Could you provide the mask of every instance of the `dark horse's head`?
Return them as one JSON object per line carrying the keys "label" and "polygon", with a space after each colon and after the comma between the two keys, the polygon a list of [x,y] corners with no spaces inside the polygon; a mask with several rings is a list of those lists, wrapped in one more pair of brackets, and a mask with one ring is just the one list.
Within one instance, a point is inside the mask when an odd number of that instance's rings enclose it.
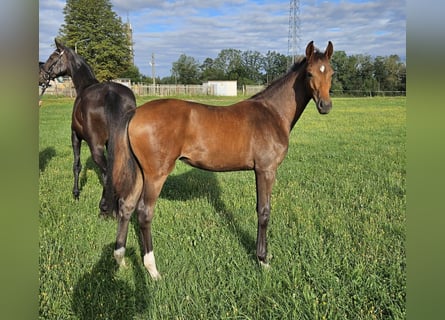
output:
{"label": "dark horse's head", "polygon": [[56,49],[49,57],[45,63],[40,66],[39,79],[39,83],[46,83],[60,76],[66,75],[68,71],[67,53],[70,49],[66,47],[62,44],[55,38]]}
{"label": "dark horse's head", "polygon": [[39,86],[41,86],[45,84],[46,82],[44,76],[45,73],[44,72],[42,68],[45,63],[39,61]]}
{"label": "dark horse's head", "polygon": [[332,104],[329,92],[331,87],[331,82],[334,71],[329,63],[333,53],[333,44],[329,41],[326,49],[324,53],[320,52],[316,50],[312,41],[307,45],[306,52],[307,67],[306,70],[306,82],[312,99],[315,101],[317,109],[320,114],[328,114],[332,107]]}

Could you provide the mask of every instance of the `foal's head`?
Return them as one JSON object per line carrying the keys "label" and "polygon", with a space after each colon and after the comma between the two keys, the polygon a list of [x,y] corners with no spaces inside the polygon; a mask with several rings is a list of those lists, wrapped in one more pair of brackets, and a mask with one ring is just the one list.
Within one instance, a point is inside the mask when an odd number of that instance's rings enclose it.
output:
{"label": "foal's head", "polygon": [[39,82],[51,80],[56,78],[60,76],[67,75],[68,69],[67,53],[70,49],[66,47],[62,44],[56,39],[55,40],[56,46],[56,50],[51,54],[47,60],[40,69],[39,78]]}
{"label": "foal's head", "polygon": [[334,72],[330,64],[330,60],[333,53],[333,46],[330,40],[324,54],[315,49],[313,42],[312,40],[307,46],[306,51],[307,68],[306,69],[306,82],[311,95],[316,104],[319,113],[326,114],[331,110],[332,104],[329,93],[331,86],[332,77]]}

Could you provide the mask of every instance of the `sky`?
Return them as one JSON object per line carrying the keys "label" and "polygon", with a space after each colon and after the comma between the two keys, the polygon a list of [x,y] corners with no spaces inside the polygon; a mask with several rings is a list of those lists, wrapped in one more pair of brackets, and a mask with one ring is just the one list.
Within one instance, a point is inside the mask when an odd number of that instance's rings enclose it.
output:
{"label": "sky", "polygon": [[[195,58],[200,64],[207,58],[215,59],[221,50],[231,48],[243,51],[250,50],[265,54],[269,51],[275,51],[287,55],[288,51],[289,19],[289,0],[215,0],[211,1],[193,0],[170,0],[166,1],[152,0],[111,0],[112,9],[125,22],[130,21],[133,31],[135,63],[141,73],[148,76],[152,75],[151,59],[153,53],[155,60],[155,77],[170,76],[172,65],[183,54]],[[398,55],[402,60],[406,60],[406,0],[334,0],[330,1],[310,0],[300,0],[299,15],[300,24],[297,47],[297,54],[303,54],[307,44],[313,40],[315,45],[323,51],[326,47],[328,41],[333,41],[334,50],[344,51],[347,55],[364,54],[378,56]],[[39,0],[39,60],[45,62],[54,49],[54,41],[64,20],[63,10],[66,0]]]}

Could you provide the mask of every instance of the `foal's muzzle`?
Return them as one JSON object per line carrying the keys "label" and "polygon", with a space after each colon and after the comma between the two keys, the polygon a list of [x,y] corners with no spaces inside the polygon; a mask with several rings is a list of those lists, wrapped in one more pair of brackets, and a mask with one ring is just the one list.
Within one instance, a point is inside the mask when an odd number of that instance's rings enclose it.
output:
{"label": "foal's muzzle", "polygon": [[328,114],[332,108],[332,101],[329,99],[327,100],[320,98],[316,99],[314,99],[316,104],[317,109],[320,114]]}

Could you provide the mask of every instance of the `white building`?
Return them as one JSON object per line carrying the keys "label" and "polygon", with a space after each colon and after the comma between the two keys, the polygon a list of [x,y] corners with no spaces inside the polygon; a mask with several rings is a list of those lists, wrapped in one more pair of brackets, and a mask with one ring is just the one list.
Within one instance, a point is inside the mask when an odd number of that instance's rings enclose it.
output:
{"label": "white building", "polygon": [[237,82],[236,80],[234,81],[208,81],[205,85],[209,86],[209,91],[214,93],[214,95],[219,96],[237,96]]}

